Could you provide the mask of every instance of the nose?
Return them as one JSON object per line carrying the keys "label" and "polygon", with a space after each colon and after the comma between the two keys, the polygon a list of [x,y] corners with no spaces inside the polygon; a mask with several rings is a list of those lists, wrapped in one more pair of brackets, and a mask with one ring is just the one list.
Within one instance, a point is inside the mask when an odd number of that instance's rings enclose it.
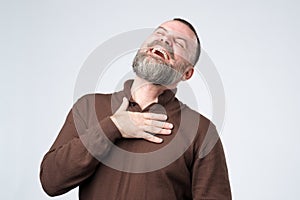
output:
{"label": "nose", "polygon": [[169,38],[165,36],[166,37],[162,37],[161,40],[160,38],[161,42],[165,42],[168,46],[171,46],[171,42]]}

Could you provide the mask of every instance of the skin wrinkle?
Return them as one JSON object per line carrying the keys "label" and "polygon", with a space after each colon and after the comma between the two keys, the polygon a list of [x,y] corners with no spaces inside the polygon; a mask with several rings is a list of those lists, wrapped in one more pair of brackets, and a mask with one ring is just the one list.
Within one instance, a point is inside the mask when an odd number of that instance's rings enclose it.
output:
{"label": "skin wrinkle", "polygon": [[154,41],[148,44],[147,47],[155,47],[153,46],[158,45],[162,47],[167,50],[169,54],[172,59],[174,59],[174,51],[172,47],[168,45],[165,45],[165,43],[159,40],[154,40]]}
{"label": "skin wrinkle", "polygon": [[[174,65],[173,65],[158,57],[155,57],[150,54],[144,53],[145,49],[140,49],[134,59],[133,64],[133,69],[137,76],[146,80],[152,83],[162,85],[170,85],[175,83],[179,81],[189,63],[183,59],[181,60],[177,60]],[[174,51],[172,47],[159,40],[154,40],[146,46],[149,48],[158,45],[164,48],[169,54],[172,59],[174,59]]]}
{"label": "skin wrinkle", "polygon": [[155,58],[146,54],[146,53],[141,52],[136,55],[136,56],[133,63],[133,69],[136,74],[141,78],[146,80],[152,83],[162,85],[170,85],[176,83],[181,77],[184,71],[186,65],[183,63],[176,62],[177,67],[175,67],[170,64],[166,63],[161,59]]}
{"label": "skin wrinkle", "polygon": [[[40,176],[43,188],[50,196],[59,195],[79,186],[79,199],[85,200],[106,199],[152,199],[160,200],[171,199],[216,199],[220,200],[231,199],[229,180],[225,157],[220,140],[214,146],[208,156],[198,157],[202,146],[207,147],[206,134],[218,133],[214,125],[212,131],[207,131],[211,123],[210,120],[193,110],[176,98],[177,84],[182,81],[189,80],[193,74],[193,63],[189,59],[195,49],[193,45],[186,45],[184,49],[176,43],[176,38],[183,36],[188,44],[197,42],[193,32],[185,25],[177,21],[169,21],[160,25],[167,30],[166,35],[159,35],[154,32],[143,44],[137,54],[132,65],[137,75],[134,80],[126,81],[122,91],[106,94],[92,94],[86,95],[77,101],[68,115],[65,123],[53,145],[42,161]],[[165,59],[165,52],[159,53],[155,51],[165,50],[170,57]],[[148,47],[154,41],[156,50]],[[130,105],[131,99],[136,105]],[[165,85],[157,85],[153,82],[163,84]],[[78,112],[76,116],[73,111]]]}
{"label": "skin wrinkle", "polygon": [[[157,28],[146,40],[142,45],[135,57],[132,64],[133,70],[137,76],[155,85],[167,86],[176,84],[183,80],[189,79],[193,72],[188,68],[193,66],[191,60],[195,57],[196,41],[194,33],[190,31],[190,29],[185,30],[181,27],[179,28],[174,26],[173,22],[166,22]],[[151,48],[156,48],[156,47],[164,49],[167,53],[169,58],[166,60],[154,54],[154,52],[151,52]],[[178,39],[182,41],[181,43],[177,41]]]}
{"label": "skin wrinkle", "polygon": [[[184,49],[188,49],[189,48],[190,53],[187,55],[187,59],[188,59],[190,63],[195,63],[191,65],[193,65],[195,64],[196,58],[196,48],[194,43],[196,42],[191,39],[189,39],[184,36],[181,36],[183,35],[174,31],[167,30],[167,29],[161,26],[159,26],[155,31],[156,34],[161,34],[165,37],[166,37],[165,34],[168,33],[173,33],[173,35],[178,35],[173,37],[176,43],[176,39],[180,39],[180,40],[184,41]],[[166,33],[159,33],[160,29],[161,30]],[[191,45],[191,48],[188,47],[190,47]],[[198,47],[198,44],[197,45]]]}

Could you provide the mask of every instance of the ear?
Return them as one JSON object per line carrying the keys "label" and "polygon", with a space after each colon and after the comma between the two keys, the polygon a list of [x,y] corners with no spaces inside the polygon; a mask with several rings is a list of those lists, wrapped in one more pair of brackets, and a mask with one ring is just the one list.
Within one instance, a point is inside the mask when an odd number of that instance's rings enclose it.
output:
{"label": "ear", "polygon": [[185,81],[191,78],[194,72],[194,68],[191,66],[187,67],[187,68],[184,73],[182,77],[182,81]]}

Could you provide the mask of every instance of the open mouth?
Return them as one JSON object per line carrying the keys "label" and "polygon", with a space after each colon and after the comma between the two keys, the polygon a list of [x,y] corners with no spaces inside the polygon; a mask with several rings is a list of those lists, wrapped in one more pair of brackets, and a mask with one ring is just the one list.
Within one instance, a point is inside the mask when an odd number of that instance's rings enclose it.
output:
{"label": "open mouth", "polygon": [[169,60],[169,56],[167,52],[163,49],[158,47],[153,47],[155,48],[150,48],[150,52],[151,52],[156,55],[157,55],[163,59],[165,60]]}

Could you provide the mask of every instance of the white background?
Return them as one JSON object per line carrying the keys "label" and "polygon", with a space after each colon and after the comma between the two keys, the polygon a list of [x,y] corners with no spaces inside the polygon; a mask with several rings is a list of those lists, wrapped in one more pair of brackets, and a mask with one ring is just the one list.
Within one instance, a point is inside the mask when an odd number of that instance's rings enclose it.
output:
{"label": "white background", "polygon": [[[190,20],[198,31],[204,48],[215,64],[222,79],[226,95],[226,118],[221,137],[223,141],[229,169],[233,198],[240,200],[273,199],[297,199],[300,195],[299,185],[300,177],[299,145],[300,138],[298,129],[300,109],[299,80],[300,71],[299,52],[300,36],[299,11],[300,2],[293,0],[251,0],[179,1],[163,1],[159,0],[145,1],[74,1],[49,0],[45,1],[16,0],[6,1],[1,0],[0,9],[0,62],[1,70],[0,75],[1,87],[0,110],[1,115],[0,164],[1,190],[0,199],[11,200],[77,199],[78,190],[74,190],[63,196],[52,198],[48,197],[41,188],[38,176],[41,159],[48,149],[57,135],[73,102],[74,85],[81,66],[90,53],[103,42],[115,35],[135,29],[155,27],[161,23],[174,17],[182,17]],[[130,66],[120,66],[130,70]]]}

